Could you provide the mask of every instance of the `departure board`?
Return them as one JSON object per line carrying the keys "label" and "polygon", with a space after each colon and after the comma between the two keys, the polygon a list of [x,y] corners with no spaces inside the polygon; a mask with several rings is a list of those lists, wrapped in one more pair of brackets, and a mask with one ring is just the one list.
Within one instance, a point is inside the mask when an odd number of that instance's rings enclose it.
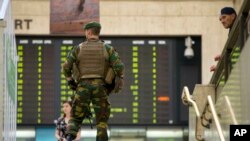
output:
{"label": "departure board", "polygon": [[[176,111],[177,109],[175,87],[173,81],[174,80],[173,61],[172,57],[174,45],[174,38],[152,37],[101,37],[105,43],[112,45],[116,49],[125,65],[125,69],[124,88],[121,93],[109,95],[111,106],[111,114],[109,122],[112,125],[159,125],[178,124]],[[19,57],[18,67],[17,114],[17,121],[18,125],[41,125],[50,124],[62,114],[61,107],[62,101],[69,99],[74,93],[70,90],[64,77],[61,71],[61,66],[65,60],[68,53],[74,46],[84,41],[84,37],[44,36],[36,36],[32,37],[22,36],[16,36],[17,48],[17,53]],[[84,123],[88,123],[87,119]]]}

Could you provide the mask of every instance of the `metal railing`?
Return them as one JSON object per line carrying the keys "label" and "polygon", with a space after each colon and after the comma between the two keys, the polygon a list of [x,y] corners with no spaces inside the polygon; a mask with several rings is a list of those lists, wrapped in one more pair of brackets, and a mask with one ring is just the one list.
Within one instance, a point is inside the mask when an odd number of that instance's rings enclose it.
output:
{"label": "metal railing", "polygon": [[[217,140],[224,141],[228,139],[229,131],[229,125],[233,124],[235,125],[249,122],[248,118],[246,118],[248,115],[238,109],[243,109],[247,111],[244,106],[249,105],[247,100],[244,99],[250,98],[246,92],[249,90],[247,84],[243,84],[238,82],[239,81],[246,83],[249,77],[245,76],[248,75],[247,68],[241,68],[249,66],[250,65],[242,65],[242,63],[248,64],[242,61],[241,57],[246,58],[249,51],[249,47],[250,22],[250,0],[244,0],[241,8],[236,19],[228,37],[228,39],[222,52],[221,57],[216,67],[216,69],[210,81],[210,86],[212,83],[214,92],[206,92],[205,87],[198,91],[194,92],[194,95],[190,95],[187,87],[183,87],[182,98],[184,105],[193,106],[195,111],[195,115],[190,111],[191,117],[188,122],[192,123],[188,126],[193,126],[191,129],[195,128],[195,136],[190,135],[198,141],[205,140]],[[236,90],[238,95],[235,95],[234,91],[236,85],[242,87]],[[218,137],[214,134],[204,134],[204,132],[208,132],[218,133]],[[196,116],[196,122],[192,117]],[[247,77],[243,81],[242,77]],[[247,51],[242,52],[243,48]],[[228,99],[231,98],[232,102],[233,103]],[[199,87],[196,86],[195,89]],[[212,126],[212,130],[210,129]]]}
{"label": "metal railing", "polygon": [[249,0],[245,0],[243,3],[238,15],[231,30],[228,38],[224,48],[222,52],[220,61],[217,64],[216,69],[210,81],[210,84],[220,85],[220,84],[224,85],[225,84],[232,69],[234,64],[235,64],[239,55],[234,55],[240,53],[249,34],[247,26],[247,22],[249,13],[250,6],[250,2]]}
{"label": "metal railing", "polygon": [[16,115],[17,105],[16,101],[17,95],[17,59],[14,28],[14,23],[12,18],[11,9],[11,0],[1,0],[0,11],[0,65],[0,109],[1,107],[0,114],[0,141],[16,141]]}
{"label": "metal railing", "polygon": [[227,106],[229,109],[230,114],[234,125],[237,125],[238,123],[236,119],[236,118],[235,114],[231,105],[231,103],[228,97],[229,96],[224,96],[225,101]]}
{"label": "metal railing", "polygon": [[206,98],[208,98],[208,102],[212,113],[213,119],[214,119],[217,130],[218,133],[221,141],[225,141],[225,137],[224,137],[220,123],[218,118],[216,110],[214,104],[210,95]]}
{"label": "metal railing", "polygon": [[196,114],[197,118],[200,118],[200,113],[197,105],[195,101],[193,100],[191,95],[190,94],[189,90],[187,86],[186,85],[183,89],[182,96],[182,100],[185,105],[193,106]]}

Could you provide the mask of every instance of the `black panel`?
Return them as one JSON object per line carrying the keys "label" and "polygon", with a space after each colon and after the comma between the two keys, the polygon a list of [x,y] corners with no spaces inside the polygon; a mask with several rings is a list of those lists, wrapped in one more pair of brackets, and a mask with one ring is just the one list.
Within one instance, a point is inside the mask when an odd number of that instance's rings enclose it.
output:
{"label": "black panel", "polygon": [[[125,85],[123,91],[119,94],[111,94],[110,98],[112,110],[111,117],[109,121],[111,125],[175,125],[180,124],[180,111],[179,107],[180,91],[180,79],[177,75],[185,74],[185,66],[181,66],[181,73],[178,73],[179,67],[175,62],[177,57],[176,42],[181,40],[183,44],[184,37],[171,38],[167,37],[101,37],[105,42],[111,44],[118,52],[125,65]],[[66,81],[61,73],[61,65],[65,60],[68,52],[73,46],[78,44],[83,41],[83,37],[72,37],[38,36],[27,37],[23,36],[16,36],[19,59],[18,66],[18,108],[17,119],[18,125],[36,125],[53,124],[53,121],[59,117],[61,113],[61,101],[69,99],[73,92],[66,86]],[[194,63],[187,69],[193,72],[190,76],[181,78],[188,81],[190,77],[200,78],[200,64]],[[187,116],[186,111],[183,116]],[[89,123],[86,119],[85,123]]]}

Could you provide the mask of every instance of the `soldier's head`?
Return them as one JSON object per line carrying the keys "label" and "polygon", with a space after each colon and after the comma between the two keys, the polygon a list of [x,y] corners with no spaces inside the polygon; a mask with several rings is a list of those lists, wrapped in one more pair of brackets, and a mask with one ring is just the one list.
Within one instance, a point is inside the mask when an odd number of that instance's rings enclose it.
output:
{"label": "soldier's head", "polygon": [[83,28],[84,28],[85,36],[86,34],[87,39],[91,36],[99,36],[101,29],[101,24],[97,22],[90,22],[86,24],[85,24]]}
{"label": "soldier's head", "polygon": [[232,27],[237,16],[236,12],[235,11],[232,7],[225,7],[221,9],[220,15],[219,19],[222,24],[224,27],[225,28],[227,29]]}

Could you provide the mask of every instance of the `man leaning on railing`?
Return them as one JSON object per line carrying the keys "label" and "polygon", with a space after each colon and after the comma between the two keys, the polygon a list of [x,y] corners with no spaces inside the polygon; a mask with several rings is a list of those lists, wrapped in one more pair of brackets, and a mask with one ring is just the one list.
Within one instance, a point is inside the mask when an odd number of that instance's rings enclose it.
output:
{"label": "man leaning on railing", "polygon": [[[223,9],[222,7],[220,14],[221,12],[219,19],[225,29],[229,29],[229,34],[230,32],[232,27],[233,27],[235,20],[237,16],[236,12],[235,12],[234,8],[230,7],[224,7]],[[217,55],[214,58],[215,61],[219,61],[221,58],[221,54]],[[210,67],[210,71],[214,71],[216,70],[216,66],[214,65],[213,65]]]}

